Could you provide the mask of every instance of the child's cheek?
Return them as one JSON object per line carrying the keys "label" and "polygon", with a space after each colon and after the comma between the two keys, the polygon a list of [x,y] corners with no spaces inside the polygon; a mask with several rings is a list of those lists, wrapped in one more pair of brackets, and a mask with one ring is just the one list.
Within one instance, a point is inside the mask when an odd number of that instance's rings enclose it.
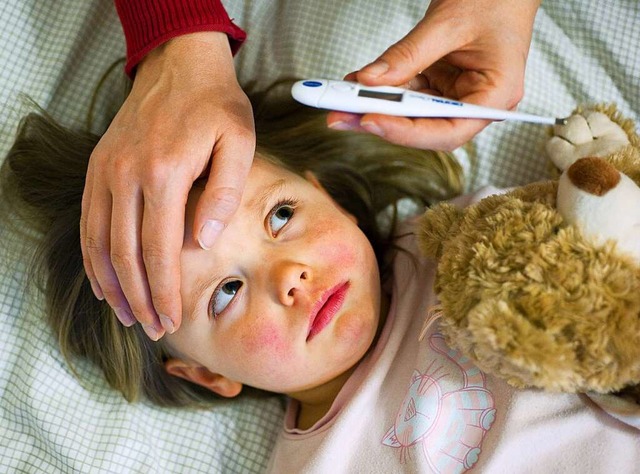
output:
{"label": "child's cheek", "polygon": [[357,260],[353,247],[344,244],[336,240],[331,241],[326,241],[319,247],[318,252],[329,265],[327,266],[333,266],[336,268],[351,268]]}
{"label": "child's cheek", "polygon": [[374,337],[377,328],[378,318],[375,308],[364,305],[349,311],[336,321],[334,330],[334,334],[337,344],[347,347],[352,347],[356,352],[362,349],[368,348]]}
{"label": "child's cheek", "polygon": [[254,325],[251,331],[244,335],[241,340],[243,348],[243,352],[253,357],[258,356],[263,358],[283,360],[287,357],[289,350],[289,346],[280,328],[269,322],[259,322]]}
{"label": "child's cheek", "polygon": [[364,254],[370,249],[371,245],[363,233],[359,230],[355,224],[345,223],[344,219],[340,218],[338,220],[332,219],[320,219],[314,222],[313,229],[309,229],[308,250],[312,256],[319,257],[330,267],[334,266],[344,269],[352,269],[364,259]]}

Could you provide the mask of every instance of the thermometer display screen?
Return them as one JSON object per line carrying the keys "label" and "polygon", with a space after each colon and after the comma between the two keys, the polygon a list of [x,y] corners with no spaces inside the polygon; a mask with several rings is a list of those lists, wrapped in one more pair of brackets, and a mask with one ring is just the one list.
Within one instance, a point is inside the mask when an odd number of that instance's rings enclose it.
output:
{"label": "thermometer display screen", "polygon": [[361,89],[357,92],[359,97],[365,97],[385,100],[397,102],[402,102],[403,93],[393,93],[376,91]]}

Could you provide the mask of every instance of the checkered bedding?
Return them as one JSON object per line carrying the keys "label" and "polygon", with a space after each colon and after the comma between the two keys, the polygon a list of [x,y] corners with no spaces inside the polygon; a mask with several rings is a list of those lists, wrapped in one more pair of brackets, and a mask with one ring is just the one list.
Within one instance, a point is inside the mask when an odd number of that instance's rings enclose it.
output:
{"label": "checkered bedding", "polygon": [[[156,473],[183,472],[262,472],[279,426],[283,406],[278,398],[226,402],[208,411],[162,409],[146,403],[128,404],[108,387],[97,368],[79,360],[80,381],[69,370],[43,320],[42,296],[25,281],[30,245],[3,222],[0,233],[0,472],[133,472]],[[107,0],[71,1],[4,0],[0,5],[0,156],[4,157],[24,109],[19,94],[25,93],[67,125],[83,126],[93,90],[106,68],[124,53],[124,42],[113,4]],[[278,80],[307,77],[341,78],[345,73],[361,67],[406,33],[423,15],[427,3],[413,0],[325,0],[258,0],[249,2],[225,1],[231,16],[250,36],[236,59],[240,82],[251,92],[259,92]],[[623,113],[637,121],[640,117],[640,3],[630,0],[545,0],[537,17],[526,77],[526,94],[518,109],[541,115],[566,116],[578,103],[615,102]],[[491,125],[468,146],[456,152],[468,167],[467,187],[470,191],[489,183],[499,186],[516,185],[545,177],[547,166],[541,152],[547,129],[536,125],[504,122]],[[95,131],[103,130],[122,99],[123,78],[113,75],[97,98]]]}

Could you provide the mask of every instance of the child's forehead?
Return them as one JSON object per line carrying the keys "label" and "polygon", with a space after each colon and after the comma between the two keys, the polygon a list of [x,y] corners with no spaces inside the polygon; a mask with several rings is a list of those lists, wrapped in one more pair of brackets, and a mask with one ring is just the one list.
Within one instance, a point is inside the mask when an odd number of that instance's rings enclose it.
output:
{"label": "child's forehead", "polygon": [[284,165],[280,163],[277,159],[261,153],[257,151],[254,156],[254,159],[252,164],[252,168],[268,169],[272,171],[277,173],[284,172],[288,171]]}
{"label": "child's forehead", "polygon": [[301,174],[291,170],[285,165],[280,162],[275,158],[264,156],[257,152],[254,156],[254,158],[246,184],[245,192],[250,188],[264,184],[264,179],[279,179],[289,183],[307,181]]}
{"label": "child's forehead", "polygon": [[[295,180],[302,177],[301,176],[291,171],[285,166],[283,164],[279,163],[277,159],[266,156],[256,152],[248,174],[247,181],[251,179],[252,174],[266,174],[280,175],[287,180],[291,179]],[[211,176],[205,174],[195,181],[192,187],[192,194],[195,194],[199,195],[205,188]],[[245,187],[249,182],[245,183]]]}
{"label": "child's forehead", "polygon": [[[256,153],[247,177],[244,187],[239,211],[242,208],[257,200],[264,201],[269,197],[268,195],[274,193],[289,184],[294,183],[307,182],[303,177],[289,170],[284,166],[275,160]],[[205,176],[195,181],[189,196],[187,209],[192,208],[191,212],[187,212],[187,226],[193,223],[193,209],[203,192],[210,177]],[[238,212],[231,217],[231,220],[243,213]]]}

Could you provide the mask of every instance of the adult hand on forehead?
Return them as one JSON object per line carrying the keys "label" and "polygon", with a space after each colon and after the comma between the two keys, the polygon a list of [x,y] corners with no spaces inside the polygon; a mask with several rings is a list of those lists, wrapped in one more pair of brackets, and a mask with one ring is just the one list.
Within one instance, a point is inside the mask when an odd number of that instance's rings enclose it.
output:
{"label": "adult hand on forehead", "polygon": [[[541,0],[432,0],[423,19],[403,38],[388,49],[372,63],[344,77],[370,86],[387,85],[400,86],[479,105],[511,110],[517,106],[524,93],[524,72],[533,30],[533,22]],[[327,122],[331,128],[347,129],[373,133],[395,143],[416,148],[451,150],[465,143],[491,122],[484,120],[393,117],[379,114],[366,114],[362,116],[343,112],[330,112]]]}
{"label": "adult hand on forehead", "polygon": [[132,91],[90,157],[82,204],[81,243],[85,269],[97,298],[105,298],[122,323],[128,326],[140,321],[150,339],[158,340],[166,331],[172,332],[180,326],[182,310],[180,287],[180,256],[184,236],[185,208],[189,192],[195,180],[205,175],[208,181],[196,207],[193,234],[202,248],[209,248],[237,209],[255,150],[255,136],[251,104],[237,82],[227,35],[219,32],[201,32],[175,38],[148,54],[138,68]]}

